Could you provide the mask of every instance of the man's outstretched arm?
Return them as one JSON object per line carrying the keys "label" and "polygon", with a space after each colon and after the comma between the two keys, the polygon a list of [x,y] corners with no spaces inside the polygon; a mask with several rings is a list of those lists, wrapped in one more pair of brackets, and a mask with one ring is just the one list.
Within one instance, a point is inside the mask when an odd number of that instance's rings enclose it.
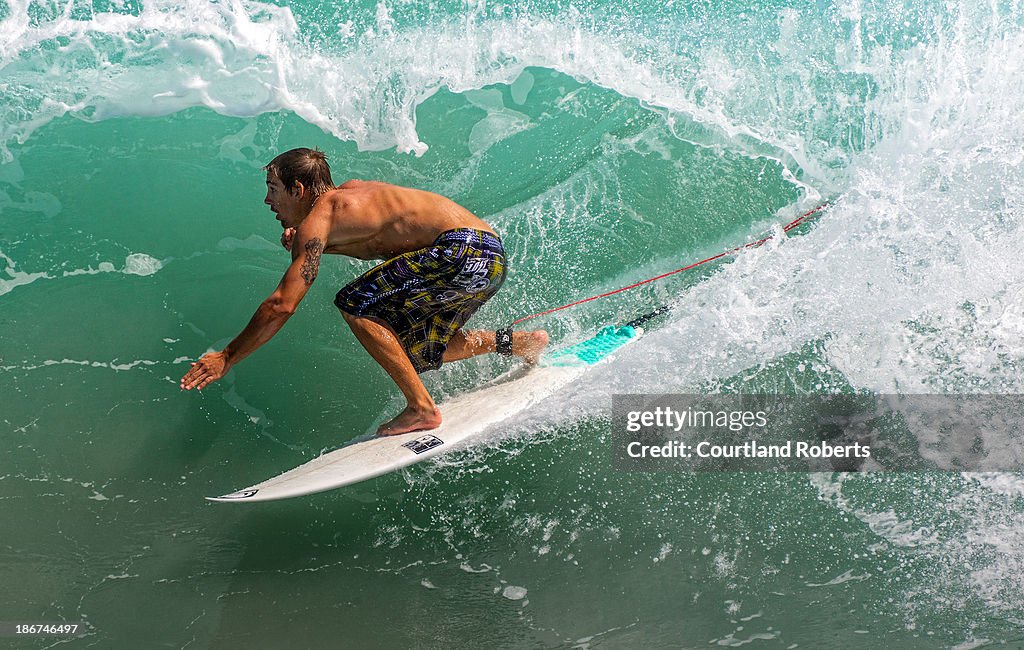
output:
{"label": "man's outstretched arm", "polygon": [[292,262],[275,291],[261,304],[244,330],[221,351],[208,353],[194,363],[181,380],[181,388],[185,390],[200,389],[221,378],[236,364],[272,338],[294,312],[317,276],[321,257],[328,233],[326,222],[319,226],[311,217],[297,231],[292,248]]}

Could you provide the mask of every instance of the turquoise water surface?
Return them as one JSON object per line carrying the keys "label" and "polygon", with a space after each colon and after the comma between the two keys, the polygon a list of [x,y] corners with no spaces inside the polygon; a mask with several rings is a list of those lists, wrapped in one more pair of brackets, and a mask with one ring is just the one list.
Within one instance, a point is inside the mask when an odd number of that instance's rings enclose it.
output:
{"label": "turquoise water surface", "polygon": [[[266,2],[0,0],[0,621],[82,621],[86,635],[62,642],[72,647],[483,647],[1024,648],[1024,481],[1019,474],[746,474],[626,473],[611,466],[612,393],[713,392],[1022,393],[1024,182],[1024,4],[1014,1],[664,2]],[[229,341],[276,285],[289,261],[264,197],[264,165],[282,150],[315,145],[330,155],[335,180],[374,179],[436,191],[466,206],[500,231],[511,255],[508,282],[472,323],[488,327],[665,272],[774,232],[769,244],[698,270],[533,321],[561,348],[672,300],[677,307],[609,363],[468,449],[343,490],[273,504],[224,506],[202,500],[255,483],[372,430],[403,405],[397,390],[350,333],[332,303],[333,294],[371,263],[329,257],[300,310],[276,338],[203,393],[181,393],[177,381],[196,357]],[[423,376],[437,399],[464,392],[511,367],[508,360],[480,356]],[[813,223],[783,237],[779,227],[828,199],[834,205]],[[912,432],[922,450],[941,443],[931,431]],[[1015,449],[1018,440],[991,435],[979,444]],[[11,641],[19,647],[50,647],[52,639]]]}

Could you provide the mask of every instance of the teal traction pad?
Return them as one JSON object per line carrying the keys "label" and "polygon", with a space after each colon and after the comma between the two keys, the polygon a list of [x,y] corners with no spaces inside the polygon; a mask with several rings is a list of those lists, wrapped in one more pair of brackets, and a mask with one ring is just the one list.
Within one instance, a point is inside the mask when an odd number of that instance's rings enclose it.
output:
{"label": "teal traction pad", "polygon": [[558,351],[552,354],[545,360],[544,365],[555,366],[575,365],[582,362],[589,365],[595,364],[632,340],[640,336],[642,330],[629,326],[608,326],[601,329],[594,337]]}

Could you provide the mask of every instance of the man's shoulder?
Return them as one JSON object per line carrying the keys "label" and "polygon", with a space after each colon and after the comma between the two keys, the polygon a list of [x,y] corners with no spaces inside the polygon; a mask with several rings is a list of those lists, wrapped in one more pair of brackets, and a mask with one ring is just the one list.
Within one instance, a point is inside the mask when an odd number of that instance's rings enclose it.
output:
{"label": "man's shoulder", "polygon": [[361,193],[352,191],[356,186],[350,186],[348,182],[344,184],[326,192],[317,199],[315,213],[319,213],[319,216],[329,218],[336,213],[344,211],[352,207],[354,203],[359,201]]}
{"label": "man's shoulder", "polygon": [[335,187],[339,190],[356,190],[363,189],[386,188],[405,189],[400,186],[381,181],[358,179],[350,179]]}
{"label": "man's shoulder", "polygon": [[344,208],[357,206],[371,199],[383,189],[397,187],[382,182],[351,179],[325,193],[322,198],[329,200],[334,208]]}
{"label": "man's shoulder", "polygon": [[321,230],[325,228],[336,233],[350,231],[364,227],[368,220],[372,220],[377,212],[374,208],[376,200],[371,193],[360,191],[353,191],[341,187],[329,191],[320,196],[314,208],[306,219],[311,230]]}

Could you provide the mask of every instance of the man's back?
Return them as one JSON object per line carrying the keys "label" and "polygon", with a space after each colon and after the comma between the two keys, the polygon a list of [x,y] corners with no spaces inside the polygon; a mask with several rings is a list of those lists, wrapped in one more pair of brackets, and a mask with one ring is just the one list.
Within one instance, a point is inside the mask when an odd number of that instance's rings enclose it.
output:
{"label": "man's back", "polygon": [[379,182],[351,180],[319,198],[315,217],[330,219],[330,232],[324,253],[340,254],[363,259],[385,259],[428,246],[444,231],[459,228],[472,228],[494,233],[491,227],[466,209],[447,198],[430,192]]}

